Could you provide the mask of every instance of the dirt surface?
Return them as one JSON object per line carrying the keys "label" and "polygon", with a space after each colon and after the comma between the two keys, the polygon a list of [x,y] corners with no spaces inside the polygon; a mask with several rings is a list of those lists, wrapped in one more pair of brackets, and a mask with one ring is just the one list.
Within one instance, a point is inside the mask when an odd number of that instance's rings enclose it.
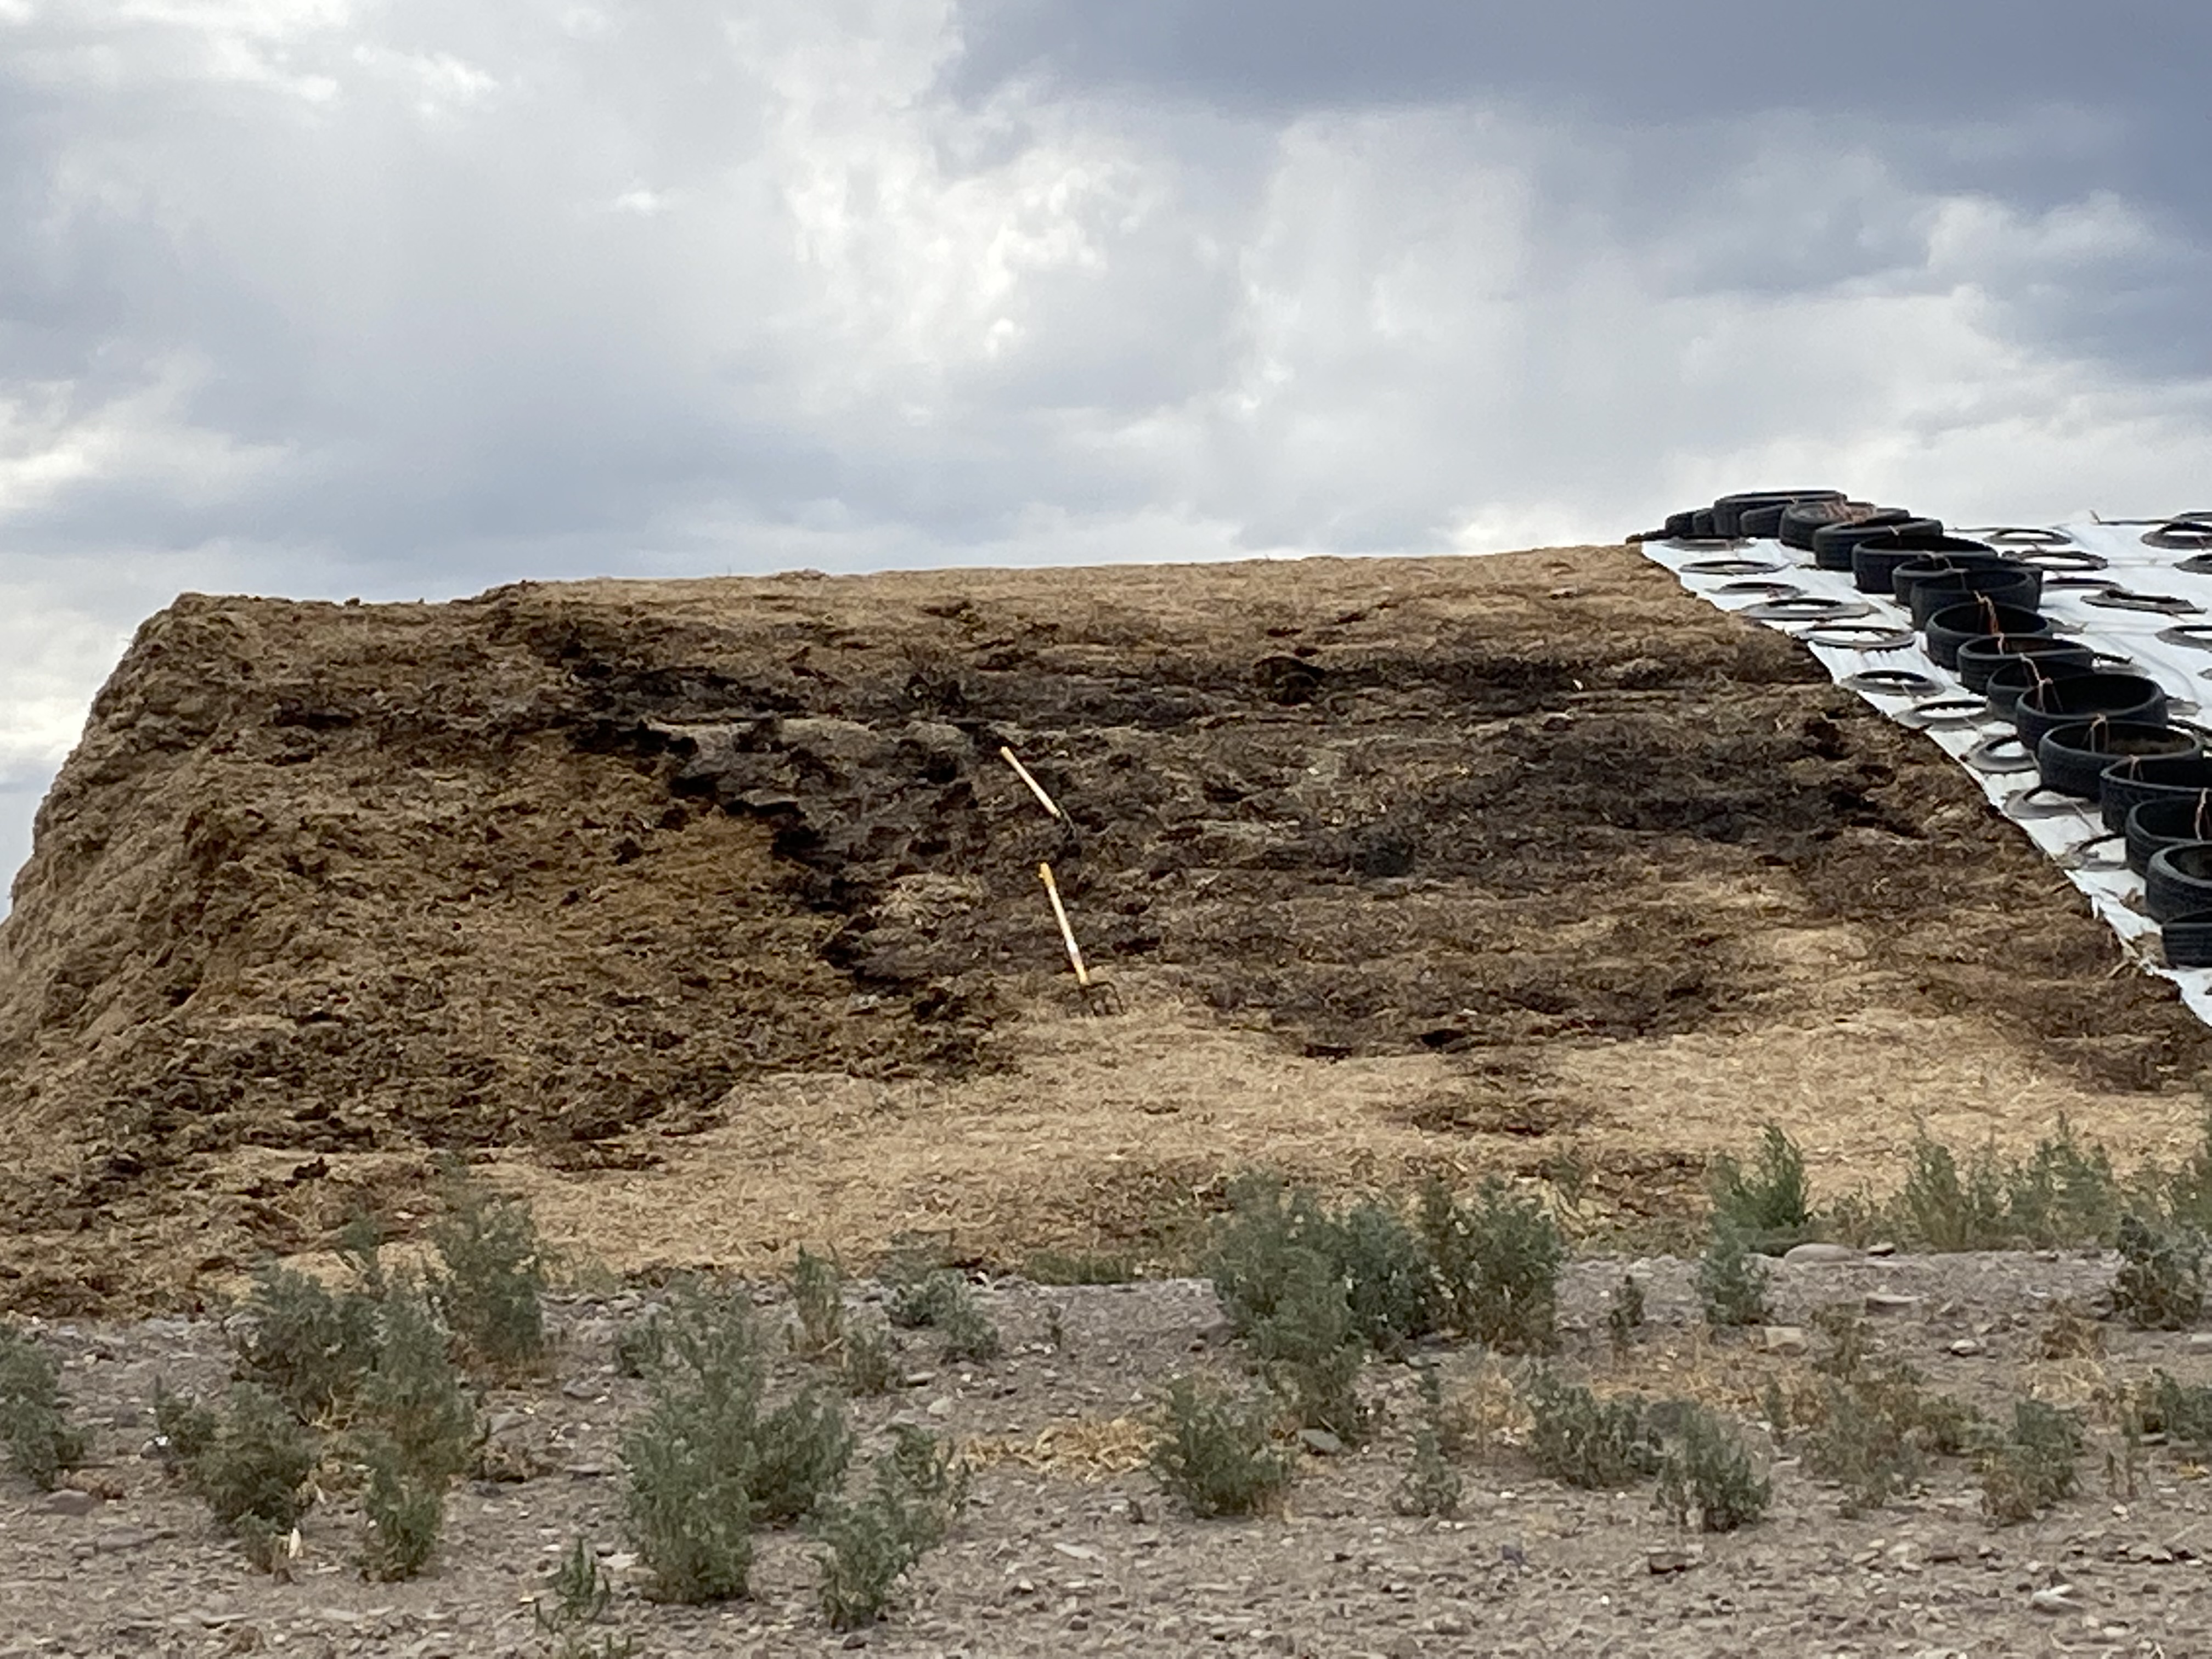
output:
{"label": "dirt surface", "polygon": [[[464,1482],[449,1502],[448,1537],[425,1578],[398,1585],[362,1581],[358,1509],[336,1490],[302,1523],[301,1552],[277,1579],[253,1571],[144,1447],[155,1386],[213,1387],[228,1370],[222,1331],[206,1320],[48,1324],[36,1334],[65,1358],[64,1389],[96,1432],[97,1463],[52,1498],[0,1479],[0,1655],[538,1656],[551,1653],[530,1611],[550,1565],[580,1535],[599,1548],[619,1586],[607,1627],[654,1659],[733,1653],[1013,1656],[1042,1653],[1375,1655],[1806,1656],[2194,1655],[2212,1651],[2212,1514],[2203,1469],[2162,1444],[2146,1448],[2131,1478],[2111,1416],[2116,1390],[2160,1369],[2196,1382],[2212,1367],[2206,1337],[2089,1327],[2104,1352],[2043,1357],[2060,1306],[2088,1307],[2112,1275],[2109,1261],[2058,1255],[1867,1259],[1780,1270],[1777,1316],[1800,1327],[1820,1307],[1863,1308],[1872,1355],[1917,1366],[1929,1385],[2000,1416],[2027,1390],[2080,1413],[2091,1429],[2080,1495],[2028,1525],[1990,1526],[1963,1464],[1942,1459],[1911,1498],[1854,1520],[1757,1421],[1765,1386],[1808,1384],[1823,1340],[1715,1339],[1698,1321],[1687,1263],[1583,1261],[1565,1281],[1564,1364],[1612,1389],[1700,1397],[1734,1416],[1775,1487],[1768,1519],[1721,1538],[1683,1534],[1652,1507],[1650,1486],[1594,1495],[1536,1476],[1504,1412],[1470,1462],[1457,1520],[1413,1519],[1393,1507],[1416,1406],[1409,1367],[1375,1364],[1365,1387],[1391,1413],[1383,1435],[1354,1454],[1304,1457],[1285,1516],[1249,1522],[1192,1522],[1142,1469],[1148,1403],[1172,1370],[1236,1368],[1210,1291],[1200,1282],[1056,1289],[1001,1280],[978,1291],[1009,1345],[990,1364],[941,1365],[927,1332],[907,1335],[905,1385],[856,1409],[872,1435],[896,1419],[957,1437],[977,1467],[974,1503],[885,1624],[852,1639],[826,1631],[815,1608],[811,1547],[796,1534],[763,1535],[750,1600],[698,1610],[651,1602],[623,1536],[617,1432],[641,1387],[617,1374],[611,1342],[647,1306],[641,1295],[562,1304],[557,1364],[542,1383],[489,1399],[501,1481]],[[1649,1320],[1626,1359],[1611,1353],[1603,1299],[1625,1269],[1647,1281]],[[1467,1352],[1425,1351],[1473,1410],[1498,1399],[1499,1373]],[[784,1360],[777,1387],[798,1386],[807,1368]]]}
{"label": "dirt surface", "polygon": [[[2070,890],[1934,746],[1838,691],[1791,641],[1703,606],[1627,549],[1581,548],[1487,558],[515,586],[444,606],[360,606],[188,597],[144,625],[46,802],[0,939],[0,1305],[51,1315],[186,1307],[263,1255],[313,1250],[356,1209],[405,1231],[435,1155],[461,1154],[532,1199],[550,1233],[624,1271],[695,1261],[758,1267],[806,1240],[860,1257],[899,1231],[933,1231],[975,1263],[1066,1245],[1162,1255],[1236,1167],[1264,1161],[1333,1187],[1393,1186],[1423,1173],[1587,1171],[1590,1201],[1632,1218],[1694,1206],[1703,1160],[1775,1117],[1805,1146],[1824,1189],[1890,1180],[1917,1121],[1955,1142],[2027,1143],[2063,1115],[2125,1160],[2185,1145],[2212,1037],[2161,983],[2135,972]],[[1036,872],[1048,859],[1105,992],[1076,994]],[[1017,753],[1067,814],[1049,819],[999,754]]]}

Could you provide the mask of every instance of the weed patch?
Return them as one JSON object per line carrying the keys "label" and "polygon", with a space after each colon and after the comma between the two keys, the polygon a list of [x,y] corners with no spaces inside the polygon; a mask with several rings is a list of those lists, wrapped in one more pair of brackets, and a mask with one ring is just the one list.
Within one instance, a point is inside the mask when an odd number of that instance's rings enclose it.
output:
{"label": "weed patch", "polygon": [[1274,1508],[1290,1486],[1292,1468],[1288,1455],[1273,1443],[1273,1413],[1266,1402],[1244,1398],[1187,1375],[1170,1380],[1164,1401],[1164,1433],[1152,1454],[1151,1466],[1164,1486],[1200,1519],[1249,1515]]}
{"label": "weed patch", "polygon": [[185,1396],[167,1395],[156,1397],[156,1425],[168,1437],[185,1483],[208,1504],[216,1520],[240,1538],[257,1565],[269,1566],[281,1541],[311,1505],[307,1484],[319,1458],[315,1438],[276,1395],[250,1382],[233,1385],[218,1412]]}
{"label": "weed patch", "polygon": [[337,1291],[296,1270],[270,1265],[257,1273],[233,1342],[240,1376],[272,1395],[304,1423],[328,1419],[349,1403],[361,1380],[374,1364],[378,1334],[379,1298],[363,1287]]}
{"label": "weed patch", "polygon": [[831,1498],[822,1508],[815,1533],[824,1547],[817,1557],[822,1576],[819,1596],[823,1615],[833,1629],[849,1631],[876,1622],[889,1606],[898,1583],[919,1560],[942,1540],[965,1500],[968,1475],[950,1449],[921,1430],[895,1425],[893,1444],[873,1462],[869,1489],[856,1501]]}
{"label": "weed patch", "polygon": [[1403,1515],[1449,1517],[1457,1514],[1462,1493],[1462,1479],[1449,1461],[1449,1447],[1457,1437],[1457,1425],[1449,1420],[1436,1366],[1423,1366],[1419,1376],[1423,1410],[1415,1427],[1411,1460],[1393,1495],[1394,1507]]}
{"label": "weed patch", "polygon": [[482,1437],[475,1401],[450,1358],[448,1334],[420,1289],[404,1280],[388,1286],[380,1305],[377,1346],[371,1367],[357,1388],[352,1435],[368,1474],[362,1500],[371,1527],[364,1562],[371,1576],[385,1579],[411,1578],[425,1566],[442,1530],[446,1495],[453,1480],[472,1463]]}
{"label": "weed patch", "polygon": [[1648,1402],[1634,1395],[1601,1400],[1586,1387],[1564,1381],[1547,1370],[1539,1369],[1526,1384],[1523,1395],[1533,1420],[1528,1449],[1542,1473],[1572,1486],[1597,1491],[1622,1487],[1657,1472],[1663,1452],[1661,1437],[1648,1415]]}
{"label": "weed patch", "polygon": [[844,1339],[843,1275],[834,1260],[815,1255],[802,1246],[790,1274],[789,1287],[797,1323],[790,1341],[794,1352],[805,1358],[822,1358],[839,1352]]}
{"label": "weed patch", "polygon": [[89,1450],[87,1436],[70,1422],[60,1390],[58,1365],[41,1345],[0,1325],[0,1444],[5,1445],[11,1465],[39,1490],[51,1490],[62,1473],[80,1464]]}
{"label": "weed patch", "polygon": [[1707,1248],[1699,1263],[1696,1282],[1699,1300],[1708,1322],[1716,1327],[1734,1328],[1765,1324],[1772,1316],[1767,1296],[1771,1276],[1763,1262],[1753,1254],[1744,1235],[1728,1221],[1717,1218]]}
{"label": "weed patch", "polygon": [[652,1322],[653,1339],[640,1345],[649,1393],[647,1407],[623,1437],[622,1454],[629,1475],[627,1504],[629,1534],[662,1598],[697,1603],[742,1596],[747,1590],[750,1564],[755,1432],[765,1367],[750,1307],[743,1293],[684,1282],[672,1287],[669,1305]]}
{"label": "weed patch", "polygon": [[1556,1346],[1557,1282],[1565,1259],[1565,1241],[1555,1221],[1535,1200],[1515,1194],[1492,1178],[1468,1202],[1456,1201],[1439,1182],[1424,1189],[1418,1218],[1449,1322],[1455,1328],[1502,1352],[1546,1353]]}
{"label": "weed patch", "polygon": [[2034,1518],[2078,1491],[2077,1460],[2083,1443],[2081,1429],[2071,1417],[2043,1401],[2017,1400],[2008,1434],[1981,1455],[1979,1474],[1984,1513],[1996,1525],[2017,1524]]}
{"label": "weed patch", "polygon": [[1734,1231],[1762,1252],[1784,1249],[1813,1236],[1814,1223],[1802,1153],[1778,1127],[1770,1122],[1764,1128],[1760,1144],[1748,1170],[1726,1153],[1712,1159],[1708,1179],[1716,1223]]}
{"label": "weed patch", "polygon": [[541,1301],[547,1282],[545,1253],[528,1205],[457,1176],[447,1182],[447,1212],[428,1235],[443,1268],[428,1281],[432,1299],[471,1365],[498,1374],[520,1376],[543,1365],[547,1346]]}
{"label": "weed patch", "polygon": [[2114,1311],[2142,1329],[2182,1330],[2192,1326],[2202,1314],[2206,1294],[2204,1237],[2191,1229],[2150,1222],[2131,1213],[2122,1220],[2118,1233],[2118,1247],[2123,1259],[2110,1291]]}
{"label": "weed patch", "polygon": [[1698,1530],[1714,1534],[1731,1532],[1761,1518],[1771,1501],[1771,1481],[1756,1471],[1739,1437],[1707,1408],[1689,1403],[1683,1413],[1678,1437],[1668,1445],[1659,1468],[1655,1502],[1680,1526],[1694,1522]]}

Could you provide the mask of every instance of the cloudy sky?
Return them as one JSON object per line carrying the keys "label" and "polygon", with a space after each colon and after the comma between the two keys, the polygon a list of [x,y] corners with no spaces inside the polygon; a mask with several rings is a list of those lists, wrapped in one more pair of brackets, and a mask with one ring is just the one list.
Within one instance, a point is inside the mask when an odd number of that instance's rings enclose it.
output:
{"label": "cloudy sky", "polygon": [[1964,522],[2212,507],[2212,121],[2203,94],[2212,11],[2202,0],[817,0],[775,4],[656,0],[0,0],[0,872],[26,853],[30,811],[134,623],[183,589],[379,598],[447,597],[524,576],[1494,549],[1617,536],[1727,489],[1832,483]]}

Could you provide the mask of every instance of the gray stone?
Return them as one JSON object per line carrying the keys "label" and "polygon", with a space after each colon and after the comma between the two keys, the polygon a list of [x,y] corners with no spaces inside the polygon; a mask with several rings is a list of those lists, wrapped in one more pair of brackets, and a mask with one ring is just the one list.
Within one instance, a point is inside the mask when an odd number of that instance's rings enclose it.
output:
{"label": "gray stone", "polygon": [[1850,1262],[1863,1259],[1863,1252],[1850,1247],[1836,1243],[1814,1242],[1799,1244],[1789,1249],[1781,1258],[1784,1264],[1793,1266],[1821,1265]]}
{"label": "gray stone", "polygon": [[1701,1564],[1705,1556],[1704,1546],[1696,1544],[1655,1547],[1647,1550],[1645,1562],[1647,1572],[1656,1577],[1686,1571]]}
{"label": "gray stone", "polygon": [[1863,1299],[1863,1305],[1867,1313],[1875,1315],[1904,1313],[1917,1310],[1922,1304],[1923,1297],[1896,1292],[1877,1291],[1867,1293]]}
{"label": "gray stone", "polygon": [[1798,1356],[1808,1352],[1808,1342],[1806,1333],[1801,1327],[1770,1326],[1762,1329],[1763,1349],[1768,1353],[1783,1356]]}
{"label": "gray stone", "polygon": [[73,1516],[83,1516],[100,1508],[102,1499],[89,1492],[71,1489],[61,1489],[48,1493],[43,1501],[43,1507],[51,1513]]}
{"label": "gray stone", "polygon": [[1339,1437],[1324,1429],[1309,1427],[1300,1430],[1298,1438],[1310,1452],[1321,1456],[1334,1456],[1341,1455],[1345,1449],[1344,1444]]}

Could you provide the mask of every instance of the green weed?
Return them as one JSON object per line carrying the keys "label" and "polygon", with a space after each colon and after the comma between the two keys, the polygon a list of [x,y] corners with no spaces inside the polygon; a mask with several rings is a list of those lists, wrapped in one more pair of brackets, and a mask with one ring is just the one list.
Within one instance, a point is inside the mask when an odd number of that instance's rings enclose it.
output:
{"label": "green weed", "polygon": [[82,1431],[71,1424],[59,1386],[59,1365],[40,1344],[0,1325],[0,1444],[5,1445],[12,1466],[40,1490],[52,1490],[62,1473],[80,1465],[89,1451],[88,1439]]}
{"label": "green weed", "polygon": [[1164,1398],[1164,1433],[1152,1454],[1152,1468],[1164,1487],[1201,1518],[1250,1515],[1273,1508],[1291,1485],[1291,1460],[1273,1442],[1273,1413],[1267,1403],[1234,1395],[1218,1386],[1185,1375],[1170,1380]]}

